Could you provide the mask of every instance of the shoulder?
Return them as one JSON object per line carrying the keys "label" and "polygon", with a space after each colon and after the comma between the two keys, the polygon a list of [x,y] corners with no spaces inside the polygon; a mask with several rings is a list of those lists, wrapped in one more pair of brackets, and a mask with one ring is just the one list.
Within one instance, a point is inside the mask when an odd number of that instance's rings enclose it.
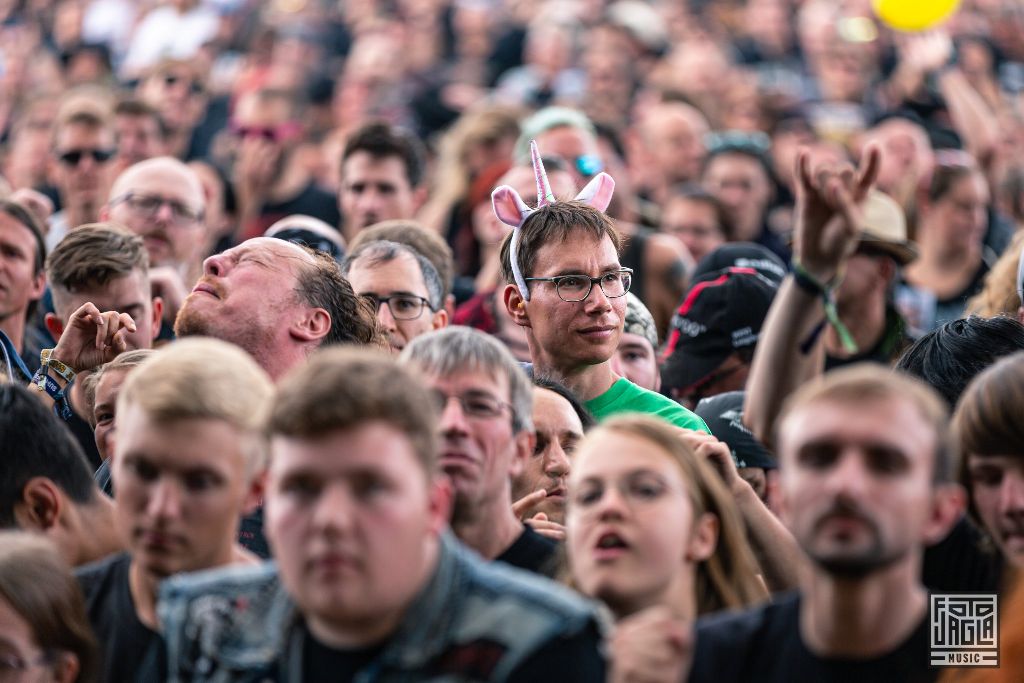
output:
{"label": "shoulder", "polygon": [[639,412],[656,416],[678,427],[711,433],[709,429],[700,417],[677,402],[656,392],[640,387],[626,380],[627,386],[621,398],[624,403],[621,412]]}
{"label": "shoulder", "polygon": [[119,553],[76,569],[74,573],[81,587],[87,602],[91,601],[97,593],[105,592],[106,588],[114,583],[121,577],[127,577],[128,569],[130,565],[130,556],[126,553]]}

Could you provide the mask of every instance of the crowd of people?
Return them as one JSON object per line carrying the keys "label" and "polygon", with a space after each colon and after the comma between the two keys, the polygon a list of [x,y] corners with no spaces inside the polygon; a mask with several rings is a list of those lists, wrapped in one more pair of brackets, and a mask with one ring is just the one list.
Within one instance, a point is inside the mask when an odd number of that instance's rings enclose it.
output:
{"label": "crowd of people", "polygon": [[[1024,237],[1024,7],[1016,0],[964,0],[950,20],[928,33],[897,33],[862,0],[0,0],[0,681],[120,682],[375,681],[1015,681],[1024,677],[1024,430]],[[935,631],[929,595],[998,595],[999,667],[934,667]]]}

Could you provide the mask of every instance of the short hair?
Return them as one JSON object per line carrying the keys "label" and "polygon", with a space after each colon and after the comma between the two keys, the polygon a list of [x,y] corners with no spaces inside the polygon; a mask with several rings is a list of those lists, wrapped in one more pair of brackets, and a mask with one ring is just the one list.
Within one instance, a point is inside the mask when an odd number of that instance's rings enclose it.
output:
{"label": "short hair", "polygon": [[963,453],[985,456],[1005,455],[1024,458],[1024,423],[1020,418],[1020,406],[1024,404],[1024,352],[1017,352],[999,360],[974,378],[962,396],[953,419],[953,431]]}
{"label": "short hair", "polygon": [[301,301],[310,307],[326,309],[331,319],[330,331],[321,341],[321,346],[350,343],[359,344],[382,344],[382,337],[374,312],[368,302],[357,296],[348,280],[343,276],[340,266],[331,256],[303,245],[295,245],[312,256],[313,264],[303,262],[298,267],[296,292]]}
{"label": "short hair", "polygon": [[364,242],[347,256],[341,266],[343,274],[348,277],[352,267],[357,260],[365,260],[368,267],[372,267],[395,260],[404,255],[411,257],[417,264],[428,293],[428,300],[432,310],[436,311],[444,308],[444,288],[439,274],[430,261],[416,250],[406,245],[395,242],[382,241]]}
{"label": "short hair", "polygon": [[674,199],[682,199],[697,203],[702,203],[711,207],[714,213],[716,222],[728,242],[734,239],[735,227],[729,213],[720,199],[701,185],[692,182],[676,184],[670,187],[668,196],[663,205],[663,209]]}
{"label": "short hair", "polygon": [[962,393],[972,379],[999,358],[1024,349],[1024,326],[1016,320],[1005,316],[986,318],[972,317],[948,322],[918,339],[897,361],[896,368],[922,380],[938,391],[945,399],[951,409],[955,406]]}
{"label": "short hair", "polygon": [[937,484],[951,482],[958,468],[958,451],[951,442],[949,431],[949,411],[935,390],[917,378],[871,363],[861,363],[831,371],[802,386],[787,399],[774,426],[776,445],[784,424],[793,414],[810,405],[822,402],[863,403],[892,399],[908,401],[931,429],[935,437],[935,456],[933,470],[933,482]]}
{"label": "short hair", "polygon": [[34,213],[19,202],[8,199],[0,199],[0,212],[4,213],[22,225],[31,232],[36,244],[36,251],[34,259],[34,268],[33,272],[36,276],[43,270],[47,255],[45,237],[46,230]]}
{"label": "short hair", "polygon": [[306,104],[300,91],[282,88],[261,88],[245,94],[241,97],[252,97],[262,105],[267,105],[279,102],[287,105],[288,121],[302,120],[306,109]]}
{"label": "short hair", "polygon": [[62,296],[91,288],[105,286],[113,280],[129,275],[138,269],[145,277],[148,286],[149,259],[143,239],[125,228],[110,222],[84,225],[69,232],[54,249],[46,261],[47,278],[54,294],[56,305]]}
{"label": "short hair", "polygon": [[224,421],[246,434],[254,437],[246,449],[251,471],[259,470],[263,463],[265,448],[260,437],[273,392],[273,386],[269,377],[250,355],[238,347],[218,339],[197,337],[178,340],[160,350],[149,360],[130,371],[123,384],[117,402],[117,411],[120,416],[131,406],[136,406],[153,419],[165,422],[188,419],[211,419]]}
{"label": "short hair", "polygon": [[135,118],[150,118],[156,122],[159,132],[160,138],[165,138],[168,134],[167,126],[158,110],[146,102],[140,99],[130,97],[118,101],[114,108],[114,115]]}
{"label": "short hair", "polygon": [[86,412],[86,419],[94,429],[93,414],[95,406],[96,392],[98,386],[103,377],[110,372],[131,370],[150,358],[158,352],[153,349],[135,349],[120,354],[110,361],[100,366],[94,371],[86,376],[82,383]]}
{"label": "short hair", "polygon": [[499,377],[504,376],[509,383],[510,402],[513,410],[512,421],[513,432],[533,431],[532,408],[532,383],[507,347],[490,335],[469,327],[453,326],[418,336],[407,345],[400,355],[400,362],[413,365],[426,374],[445,377],[464,371],[480,371]]}
{"label": "short hair", "polygon": [[447,298],[452,292],[455,274],[455,267],[452,249],[440,235],[415,221],[404,219],[396,219],[381,222],[365,228],[358,233],[349,246],[350,250],[356,250],[363,242],[383,240],[405,244],[411,247],[427,258],[433,265],[441,277],[444,288],[444,297]]}
{"label": "short hair", "polygon": [[323,350],[312,356],[309,362],[290,373],[280,383],[266,427],[267,435],[303,439],[314,439],[332,432],[355,429],[375,421],[383,422],[396,429],[409,439],[418,460],[430,478],[436,473],[438,442],[437,428],[438,414],[436,404],[420,376],[410,368],[400,366],[393,358],[372,350],[349,347]]}
{"label": "short hair", "polygon": [[[623,244],[620,235],[607,215],[583,202],[577,201],[561,201],[546,205],[531,213],[519,230],[519,239],[517,249],[518,262],[523,277],[531,277],[536,261],[537,254],[544,245],[554,242],[565,243],[580,230],[597,241],[609,237],[618,255]],[[515,283],[510,258],[512,230],[503,239],[500,249],[501,275],[506,283]]]}
{"label": "short hair", "polygon": [[374,121],[365,124],[352,133],[346,142],[342,156],[342,165],[355,153],[364,152],[376,159],[391,157],[398,157],[402,160],[410,186],[418,187],[423,179],[425,160],[425,151],[422,143],[411,132],[381,121]]}
{"label": "short hair", "polygon": [[30,533],[9,531],[0,533],[0,596],[29,626],[34,640],[43,652],[67,652],[75,655],[79,668],[76,680],[85,683],[97,680],[100,660],[99,650],[87,615],[85,603],[79,584],[70,568],[49,539]]}
{"label": "short hair", "polygon": [[76,504],[88,505],[98,501],[99,491],[93,478],[91,469],[81,448],[63,423],[26,388],[14,383],[0,384],[0,494],[0,529],[17,526],[14,511],[16,505],[22,498],[23,489],[29,480],[35,477],[44,477],[50,480]]}
{"label": "short hair", "polygon": [[514,148],[514,158],[518,164],[528,164],[530,159],[530,142],[545,132],[559,128],[569,128],[582,131],[596,139],[597,135],[593,122],[581,111],[567,107],[551,106],[539,110],[521,122],[521,131]]}
{"label": "short hair", "polygon": [[583,404],[573,391],[560,382],[549,377],[535,377],[533,379],[533,383],[535,387],[553,392],[568,402],[580,420],[584,433],[596,424],[596,420],[590,412]]}

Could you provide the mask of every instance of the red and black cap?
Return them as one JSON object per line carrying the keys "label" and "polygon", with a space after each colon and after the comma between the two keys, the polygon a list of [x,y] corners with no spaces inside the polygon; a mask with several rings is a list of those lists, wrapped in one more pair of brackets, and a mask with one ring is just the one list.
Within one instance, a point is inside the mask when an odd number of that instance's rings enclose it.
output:
{"label": "red and black cap", "polygon": [[672,320],[661,373],[663,387],[684,390],[693,387],[712,374],[735,351],[756,345],[765,318],[777,289],[776,284],[752,268],[731,267],[705,275],[694,282]]}

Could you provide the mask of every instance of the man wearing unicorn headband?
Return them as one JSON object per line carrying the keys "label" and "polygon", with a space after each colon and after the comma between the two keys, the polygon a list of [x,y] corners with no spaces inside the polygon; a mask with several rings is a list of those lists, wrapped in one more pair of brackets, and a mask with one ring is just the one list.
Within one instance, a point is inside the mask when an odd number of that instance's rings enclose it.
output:
{"label": "man wearing unicorn headband", "polygon": [[505,185],[494,190],[492,200],[497,218],[514,229],[502,244],[500,253],[502,276],[507,284],[503,293],[503,301],[514,322],[525,329],[536,376],[556,378],[572,389],[598,420],[626,411],[652,414],[685,429],[709,431],[701,419],[670,399],[635,385],[613,371],[611,362],[623,330],[627,294],[631,283],[631,270],[622,267],[619,258],[621,238],[605,212],[614,190],[614,180],[604,172],[596,175],[573,201],[557,201],[550,188],[535,142],[530,145],[538,188],[538,209],[529,208],[515,190]]}

